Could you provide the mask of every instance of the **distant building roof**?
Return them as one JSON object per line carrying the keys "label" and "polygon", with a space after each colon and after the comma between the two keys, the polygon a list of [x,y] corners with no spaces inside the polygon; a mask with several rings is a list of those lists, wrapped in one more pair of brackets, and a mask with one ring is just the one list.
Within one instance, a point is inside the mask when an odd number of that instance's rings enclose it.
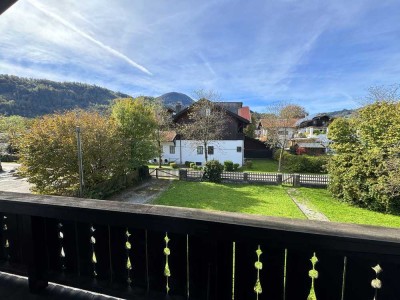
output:
{"label": "distant building roof", "polygon": [[177,133],[176,135],[176,131],[163,131],[161,137],[161,141],[166,142],[173,142],[175,140]]}
{"label": "distant building roof", "polygon": [[325,146],[319,143],[297,143],[294,145],[296,145],[300,148],[314,148],[312,149],[319,148],[325,148]]}
{"label": "distant building roof", "polygon": [[213,102],[216,104],[222,107],[226,110],[230,111],[236,114],[238,114],[239,109],[242,108],[243,103],[241,102]]}
{"label": "distant building roof", "polygon": [[238,115],[245,119],[247,119],[250,123],[251,121],[251,117],[250,108],[248,106],[244,106],[244,107],[239,108],[238,113]]}
{"label": "distant building roof", "polygon": [[260,122],[262,127],[265,128],[294,128],[297,126],[295,125],[298,120],[293,118],[294,119],[261,119]]}

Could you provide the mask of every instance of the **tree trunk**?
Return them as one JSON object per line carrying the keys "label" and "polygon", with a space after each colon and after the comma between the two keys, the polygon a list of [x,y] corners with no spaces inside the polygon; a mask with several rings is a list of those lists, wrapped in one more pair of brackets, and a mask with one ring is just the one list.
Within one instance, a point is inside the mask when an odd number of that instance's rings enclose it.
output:
{"label": "tree trunk", "polygon": [[280,151],[279,159],[278,164],[278,172],[281,172],[282,164],[282,160],[284,148],[282,147]]}
{"label": "tree trunk", "polygon": [[158,146],[159,158],[158,156],[159,160],[159,168],[161,168],[162,152],[161,143],[162,142],[158,141]]}
{"label": "tree trunk", "polygon": [[205,160],[207,164],[208,158],[207,143],[204,143],[204,148]]}

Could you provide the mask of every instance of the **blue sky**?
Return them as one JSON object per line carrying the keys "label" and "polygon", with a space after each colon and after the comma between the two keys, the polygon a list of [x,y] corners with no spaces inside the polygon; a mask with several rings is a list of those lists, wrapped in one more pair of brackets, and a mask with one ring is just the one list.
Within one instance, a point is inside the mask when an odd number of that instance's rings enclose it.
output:
{"label": "blue sky", "polygon": [[78,81],[94,84],[133,95],[148,95],[157,96],[170,91],[182,92],[192,96],[194,90],[205,89],[217,91],[225,101],[242,101],[256,111],[264,111],[269,104],[276,101],[289,101],[302,105],[311,113],[357,107],[357,100],[364,96],[369,86],[400,84],[400,1],[336,0],[332,1],[296,0],[209,1],[185,0],[178,1],[98,0],[20,0],[0,17],[0,73],[62,81]]}

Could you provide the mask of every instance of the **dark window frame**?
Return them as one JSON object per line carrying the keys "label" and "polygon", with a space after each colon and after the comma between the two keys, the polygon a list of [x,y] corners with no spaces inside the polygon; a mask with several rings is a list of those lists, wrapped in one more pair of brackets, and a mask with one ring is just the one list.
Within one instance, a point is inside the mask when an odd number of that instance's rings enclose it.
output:
{"label": "dark window frame", "polygon": [[202,155],[203,153],[203,146],[197,146],[197,153],[198,155]]}
{"label": "dark window frame", "polygon": [[169,148],[170,155],[171,154],[175,154],[176,147],[174,145],[170,145]]}
{"label": "dark window frame", "polygon": [[207,150],[207,154],[210,155],[214,155],[214,146],[208,146]]}

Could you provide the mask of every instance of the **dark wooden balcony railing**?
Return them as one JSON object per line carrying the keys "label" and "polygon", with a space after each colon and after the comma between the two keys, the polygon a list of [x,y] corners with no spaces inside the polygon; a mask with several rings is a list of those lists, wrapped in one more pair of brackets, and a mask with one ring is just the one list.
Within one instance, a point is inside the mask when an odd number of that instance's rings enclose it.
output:
{"label": "dark wooden balcony railing", "polygon": [[[46,287],[48,281],[129,299],[263,299],[284,299],[288,300],[311,299],[373,299],[377,291],[377,299],[400,299],[400,288],[398,282],[400,271],[400,231],[396,229],[345,224],[288,219],[148,205],[137,205],[108,201],[19,194],[0,192],[1,244],[1,260],[0,270],[29,277],[31,291],[38,292]],[[373,268],[379,264],[383,270],[378,276]]]}

